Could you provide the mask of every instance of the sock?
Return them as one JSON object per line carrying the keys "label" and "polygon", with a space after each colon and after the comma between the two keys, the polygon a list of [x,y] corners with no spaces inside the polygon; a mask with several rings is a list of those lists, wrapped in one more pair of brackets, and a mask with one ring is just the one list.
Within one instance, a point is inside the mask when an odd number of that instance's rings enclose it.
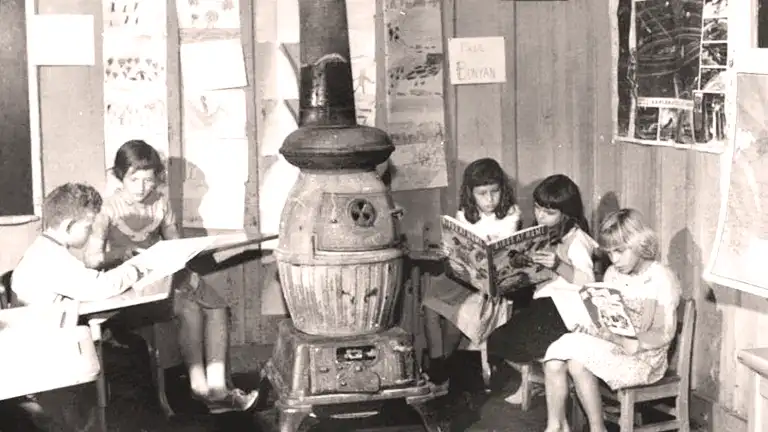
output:
{"label": "sock", "polygon": [[226,368],[223,362],[213,362],[206,365],[206,370],[207,384],[210,390],[218,392],[222,392],[227,390]]}

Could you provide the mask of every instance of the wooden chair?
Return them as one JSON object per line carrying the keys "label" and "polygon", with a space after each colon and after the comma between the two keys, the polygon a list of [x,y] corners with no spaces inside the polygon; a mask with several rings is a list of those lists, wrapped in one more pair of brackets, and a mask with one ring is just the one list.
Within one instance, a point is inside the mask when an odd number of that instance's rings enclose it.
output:
{"label": "wooden chair", "polygon": [[[605,415],[606,419],[619,425],[621,432],[657,432],[675,430],[682,432],[690,432],[689,404],[690,386],[690,373],[694,330],[696,317],[695,302],[691,299],[682,299],[678,313],[678,333],[670,349],[670,367],[665,377],[653,384],[622,389],[615,392],[602,386],[601,391],[604,400],[609,400],[620,405],[619,413],[606,410]],[[644,425],[636,424],[636,419],[642,419],[641,413],[634,408],[639,402],[654,410],[673,418],[650,424]],[[575,421],[583,420],[583,413],[574,396],[571,407],[571,416]],[[671,406],[664,401],[675,398],[675,405]],[[574,424],[574,430],[579,430],[584,424]]]}

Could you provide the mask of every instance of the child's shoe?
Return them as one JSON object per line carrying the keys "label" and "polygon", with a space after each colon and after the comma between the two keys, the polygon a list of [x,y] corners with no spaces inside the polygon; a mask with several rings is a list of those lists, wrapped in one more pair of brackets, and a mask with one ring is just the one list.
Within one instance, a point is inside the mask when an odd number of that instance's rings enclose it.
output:
{"label": "child's shoe", "polygon": [[430,358],[426,374],[429,382],[435,394],[442,395],[447,393],[449,388],[449,369],[447,363],[447,359],[442,357],[437,358]]}
{"label": "child's shoe", "polygon": [[238,389],[228,390],[222,394],[209,394],[204,401],[211,414],[218,414],[228,412],[244,412],[249,410],[257,404],[259,397],[259,391],[255,390],[248,392]]}

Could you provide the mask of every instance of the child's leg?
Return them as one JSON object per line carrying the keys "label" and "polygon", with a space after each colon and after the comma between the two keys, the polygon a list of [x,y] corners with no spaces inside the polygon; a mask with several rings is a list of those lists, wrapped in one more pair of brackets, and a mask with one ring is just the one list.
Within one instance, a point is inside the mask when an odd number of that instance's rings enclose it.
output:
{"label": "child's leg", "polygon": [[207,382],[203,353],[204,341],[203,337],[204,327],[204,320],[202,311],[199,305],[184,295],[176,295],[174,298],[174,307],[179,324],[179,343],[182,355],[188,368],[191,389],[194,394],[201,397],[206,397],[209,390]]}
{"label": "child's leg", "polygon": [[213,392],[222,392],[227,390],[227,368],[229,344],[229,316],[228,309],[224,308],[211,309],[205,308],[203,310],[205,318],[204,336],[206,375],[209,389]]}
{"label": "child's leg", "polygon": [[544,364],[546,398],[547,408],[547,425],[546,432],[562,432],[569,431],[569,427],[566,419],[566,403],[568,395],[568,367],[565,362],[557,360],[551,360]]}
{"label": "child's leg", "polygon": [[424,308],[425,324],[425,334],[428,346],[428,354],[430,359],[442,357],[444,352],[444,346],[442,334],[443,332],[441,324],[441,316],[431,309],[427,307]]}
{"label": "child's leg", "polygon": [[598,381],[595,375],[593,374],[580,363],[570,360],[567,364],[567,368],[573,380],[576,391],[584,409],[589,423],[589,428],[590,432],[605,432],[606,430],[603,415],[602,399],[600,394]]}

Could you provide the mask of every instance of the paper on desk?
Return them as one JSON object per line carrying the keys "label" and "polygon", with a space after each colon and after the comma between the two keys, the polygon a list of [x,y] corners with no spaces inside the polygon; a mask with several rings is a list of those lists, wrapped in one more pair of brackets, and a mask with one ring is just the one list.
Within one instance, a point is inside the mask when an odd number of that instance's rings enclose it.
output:
{"label": "paper on desk", "polygon": [[125,262],[134,265],[148,273],[132,287],[140,290],[175,273],[184,268],[187,262],[216,242],[216,236],[201,237],[161,241]]}
{"label": "paper on desk", "polygon": [[239,38],[197,42],[183,43],[180,49],[182,77],[182,81],[185,91],[213,90],[238,88],[247,86],[247,80],[242,46]]}
{"label": "paper on desk", "polygon": [[95,65],[94,19],[93,15],[82,15],[50,14],[48,15],[34,15],[28,24],[27,45],[31,63],[35,65],[54,65],[58,66],[79,65]]}

